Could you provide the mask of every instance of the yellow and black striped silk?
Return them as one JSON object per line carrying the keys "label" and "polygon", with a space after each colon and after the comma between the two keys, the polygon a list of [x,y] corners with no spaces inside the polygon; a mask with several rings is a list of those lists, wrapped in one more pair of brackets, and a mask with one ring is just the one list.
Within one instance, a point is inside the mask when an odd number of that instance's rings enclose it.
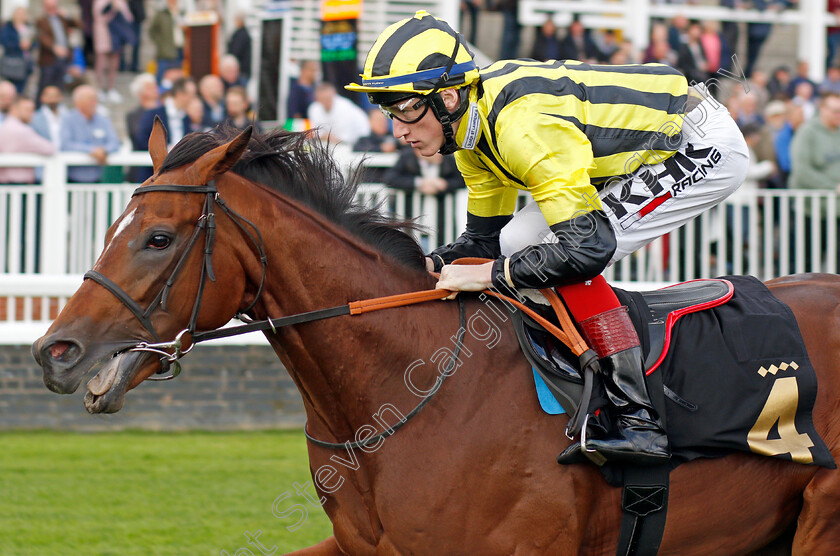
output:
{"label": "yellow and black striped silk", "polygon": [[[549,225],[569,220],[577,214],[602,208],[597,193],[613,177],[628,175],[644,163],[655,163],[671,156],[679,146],[688,85],[685,77],[675,69],[661,64],[610,66],[591,65],[571,60],[542,62],[518,60],[498,62],[481,70],[481,83],[471,91],[471,100],[477,103],[480,125],[478,140],[473,150],[460,149],[455,156],[469,190],[468,211],[475,216],[489,217],[513,214],[519,188],[529,191],[539,206]],[[466,115],[458,128],[457,141],[462,144],[468,128]]]}

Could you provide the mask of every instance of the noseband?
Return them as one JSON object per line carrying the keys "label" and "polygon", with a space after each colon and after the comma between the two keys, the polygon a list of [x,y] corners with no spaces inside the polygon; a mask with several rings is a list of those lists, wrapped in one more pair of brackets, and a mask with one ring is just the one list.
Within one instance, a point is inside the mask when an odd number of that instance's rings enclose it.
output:
{"label": "noseband", "polygon": [[[161,355],[161,369],[158,374],[165,373],[172,365],[172,374],[164,377],[150,377],[149,380],[168,380],[180,374],[178,359],[192,349],[194,343],[186,350],[182,350],[182,339],[185,332],[194,335],[206,280],[215,281],[212,259],[216,230],[215,207],[219,207],[248,237],[257,250],[262,268],[261,280],[253,302],[239,314],[249,312],[259,300],[265,284],[267,262],[262,235],[255,225],[228,206],[220,196],[214,180],[203,186],[191,185],[164,184],[141,186],[133,192],[132,197],[153,192],[201,193],[205,195],[203,210],[187,243],[173,271],[158,294],[145,310],[120,287],[98,271],[92,270],[85,273],[84,278],[97,282],[110,292],[133,314],[154,339],[155,343],[140,342],[127,351],[148,351]],[[204,232],[204,254],[198,289],[188,327],[179,333],[173,342],[162,342],[151,321],[151,316],[158,307],[165,312],[170,290],[203,230]],[[173,349],[172,354],[164,350]]]}

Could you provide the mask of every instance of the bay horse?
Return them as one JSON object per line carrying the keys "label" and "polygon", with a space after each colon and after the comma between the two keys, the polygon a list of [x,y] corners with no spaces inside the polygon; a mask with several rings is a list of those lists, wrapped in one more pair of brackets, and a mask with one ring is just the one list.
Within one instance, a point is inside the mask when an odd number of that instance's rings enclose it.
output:
{"label": "bay horse", "polygon": [[[280,131],[257,137],[224,130],[187,136],[167,154],[165,130],[156,124],[149,143],[154,171],[109,230],[104,250],[92,270],[111,281],[87,279],[33,349],[50,390],[73,393],[91,368],[105,366],[89,384],[85,404],[90,412],[115,412],[122,407],[126,392],[160,371],[159,355],[126,347],[176,337],[193,319],[196,331],[219,328],[243,310],[254,319],[282,317],[370,298],[433,288],[436,280],[424,270],[422,250],[399,224],[353,204],[353,180],[345,180],[325,149],[309,144],[304,135]],[[535,394],[532,374],[511,329],[480,296],[460,294],[475,333],[463,334],[459,363],[427,406],[391,436],[372,445],[343,451],[308,444],[312,477],[335,535],[295,554],[385,555],[390,554],[610,554],[616,551],[620,518],[620,489],[608,486],[594,465],[559,466],[554,459],[569,443],[563,433],[567,418],[542,413]],[[440,375],[434,354],[454,349],[461,313],[458,301],[436,301],[357,316],[343,316],[267,331],[266,336],[300,390],[308,421],[307,432],[314,438],[339,443],[368,438],[414,408]],[[840,547],[840,472],[743,453],[685,463],[672,472],[668,515],[660,554],[753,554],[770,547],[797,554],[828,554]],[[774,280],[769,286],[795,313],[820,383],[814,414],[815,426],[836,459],[840,454],[840,308],[840,277],[812,275]],[[206,235],[205,196],[187,190],[214,185],[227,210],[216,213],[213,255],[207,255],[191,237]],[[129,298],[118,300],[114,287]]]}

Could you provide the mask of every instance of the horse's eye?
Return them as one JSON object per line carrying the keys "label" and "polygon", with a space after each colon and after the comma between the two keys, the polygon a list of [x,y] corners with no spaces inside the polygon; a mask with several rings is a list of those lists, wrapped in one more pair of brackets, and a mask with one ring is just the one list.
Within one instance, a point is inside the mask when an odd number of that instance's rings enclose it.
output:
{"label": "horse's eye", "polygon": [[171,242],[170,238],[166,235],[157,233],[151,236],[148,241],[147,245],[152,248],[161,250],[167,248]]}

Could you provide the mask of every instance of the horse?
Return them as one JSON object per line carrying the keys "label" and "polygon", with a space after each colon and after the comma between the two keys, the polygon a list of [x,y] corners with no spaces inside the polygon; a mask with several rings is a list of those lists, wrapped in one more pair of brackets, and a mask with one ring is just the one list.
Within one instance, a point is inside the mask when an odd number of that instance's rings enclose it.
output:
{"label": "horse", "polygon": [[[532,372],[503,313],[481,296],[461,294],[458,301],[435,301],[354,316],[345,315],[266,331],[266,336],[300,391],[307,419],[308,458],[319,499],[334,528],[331,537],[294,555],[472,554],[608,554],[616,551],[620,519],[620,489],[608,485],[594,465],[557,465],[556,454],[570,444],[563,434],[567,418],[543,413],[535,396]],[[86,279],[45,334],[32,347],[48,388],[59,393],[73,393],[91,368],[104,367],[88,385],[84,405],[93,413],[119,411],[129,390],[161,371],[161,354],[127,348],[176,337],[185,329],[213,331],[241,312],[253,319],[281,318],[359,300],[434,288],[435,278],[425,270],[422,250],[401,223],[353,204],[355,179],[344,179],[328,150],[309,143],[305,135],[281,131],[258,136],[219,131],[188,135],[167,153],[165,129],[155,124],[149,147],[154,170],[107,233],[105,248],[92,269],[103,279]],[[840,544],[840,472],[742,452],[682,464],[672,472],[668,514],[659,554],[748,554],[772,548],[797,554],[828,554]],[[803,275],[771,281],[771,291],[793,309],[821,385],[813,414],[816,428],[836,459],[840,453],[840,374],[834,368],[840,354],[840,278],[832,275]],[[215,215],[215,229],[207,221],[208,195],[227,208]],[[216,232],[211,255],[195,239]],[[402,419],[423,400],[430,402],[410,420]],[[326,441],[348,448],[343,451],[321,445]]]}

